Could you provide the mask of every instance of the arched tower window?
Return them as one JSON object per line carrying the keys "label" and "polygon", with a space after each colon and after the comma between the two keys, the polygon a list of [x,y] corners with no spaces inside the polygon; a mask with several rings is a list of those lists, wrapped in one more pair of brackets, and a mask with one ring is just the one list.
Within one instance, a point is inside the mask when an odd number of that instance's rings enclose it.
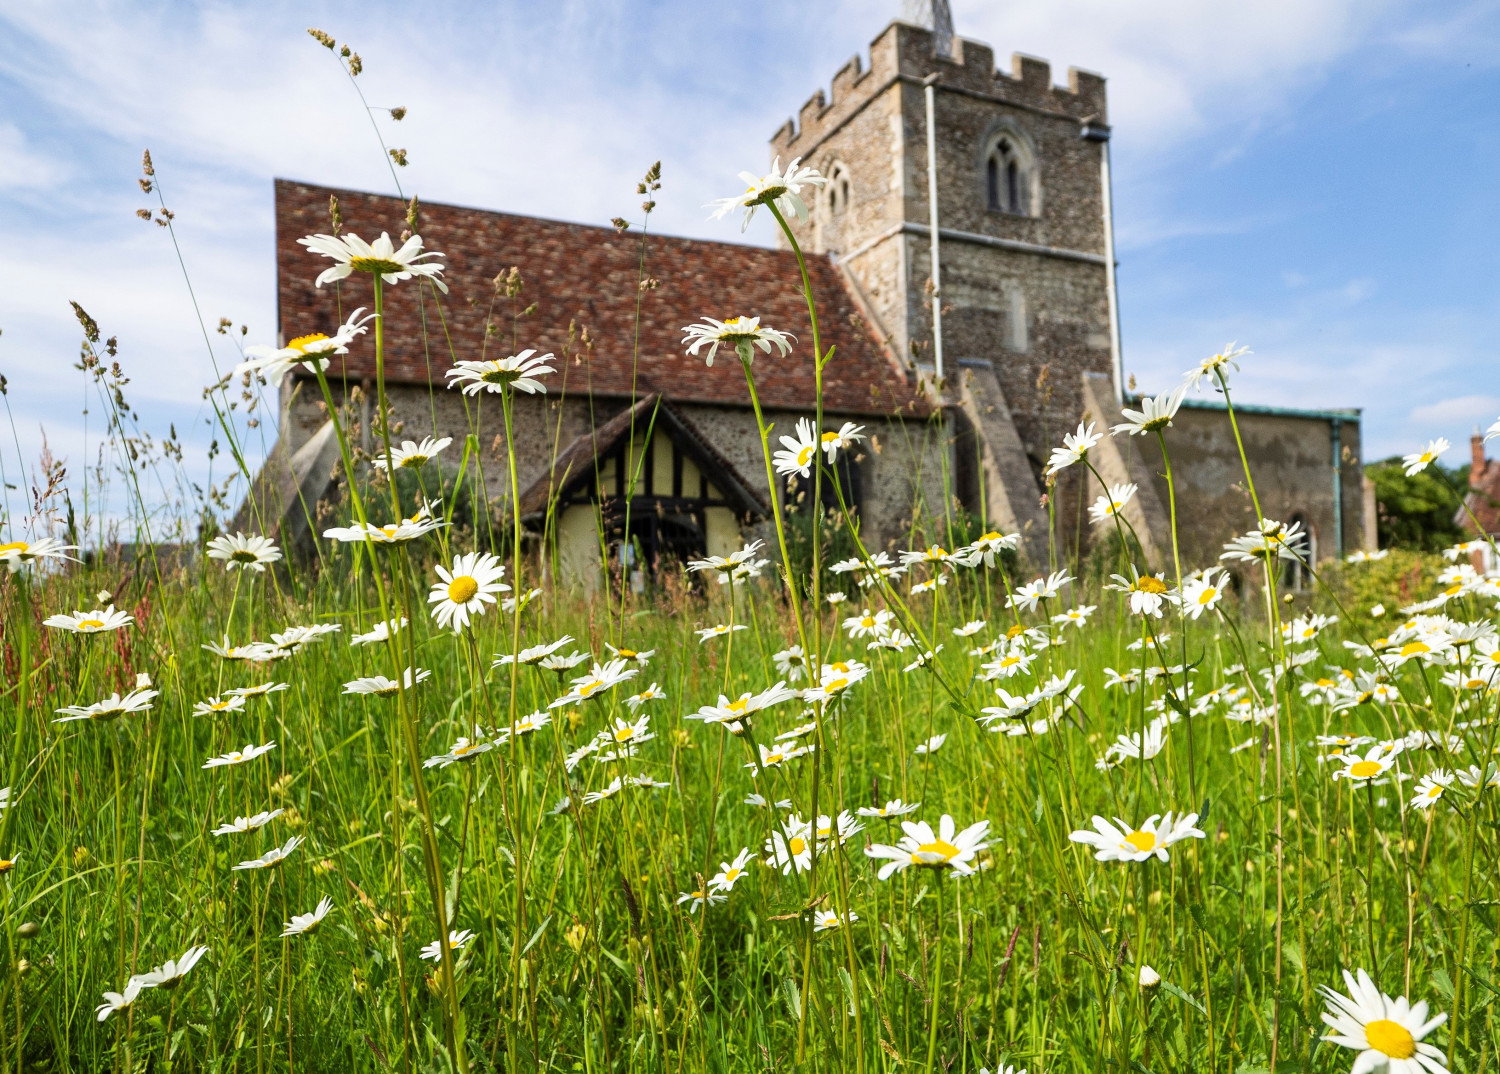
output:
{"label": "arched tower window", "polygon": [[1035,170],[1033,154],[1021,138],[1008,131],[1003,131],[993,140],[985,159],[985,186],[987,209],[1021,215],[1034,215]]}
{"label": "arched tower window", "polygon": [[848,169],[839,161],[826,167],[825,173],[828,177],[828,182],[817,201],[813,203],[814,249],[821,253],[838,252],[842,249],[849,235],[849,215],[852,193]]}

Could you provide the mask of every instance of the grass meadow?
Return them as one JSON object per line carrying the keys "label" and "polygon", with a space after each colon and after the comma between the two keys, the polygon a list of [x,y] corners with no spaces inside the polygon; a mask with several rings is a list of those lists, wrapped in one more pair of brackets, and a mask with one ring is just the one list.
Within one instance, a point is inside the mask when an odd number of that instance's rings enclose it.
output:
{"label": "grass meadow", "polygon": [[[234,496],[190,490],[175,437],[146,438],[129,408],[115,344],[80,308],[85,368],[110,419],[104,459],[79,515],[61,462],[8,461],[33,476],[6,506],[0,710],[0,1071],[1023,1071],[1489,1071],[1497,1064],[1496,581],[1457,548],[1445,559],[1398,552],[1307,565],[1298,531],[1267,519],[1212,563],[1140,562],[1119,487],[1096,503],[1093,552],[1034,564],[1016,554],[1016,537],[921,514],[894,549],[864,547],[857,514],[834,510],[816,537],[779,506],[763,540],[729,557],[663,565],[636,590],[601,537],[607,586],[589,594],[564,587],[508,507],[453,525],[460,502],[482,503],[473,437],[405,444],[381,419],[385,384],[376,382],[375,455],[361,453],[323,373],[338,348],[382,350],[381,289],[422,287],[441,303],[441,251],[340,233],[309,237],[308,274],[373,277],[377,318],[257,350],[210,392],[227,457],[243,459],[258,391],[294,371],[315,377],[339,430],[345,491],[313,553],[222,529]],[[802,325],[759,325],[752,310],[706,311],[683,345],[741,367],[749,389],[787,363],[813,363],[818,419],[804,431],[763,429],[766,475],[808,482],[816,504],[861,430],[823,430],[817,294]],[[513,355],[454,359],[453,386],[499,403],[548,390],[547,356],[526,353],[523,320]],[[1115,435],[1159,437],[1170,460],[1173,412],[1189,389],[1232,391],[1237,353],[1226,352],[1122,420]],[[721,216],[766,211],[783,227],[823,178],[792,161],[722,203]],[[1104,429],[1079,428],[1052,455],[1049,473],[1081,475]]]}

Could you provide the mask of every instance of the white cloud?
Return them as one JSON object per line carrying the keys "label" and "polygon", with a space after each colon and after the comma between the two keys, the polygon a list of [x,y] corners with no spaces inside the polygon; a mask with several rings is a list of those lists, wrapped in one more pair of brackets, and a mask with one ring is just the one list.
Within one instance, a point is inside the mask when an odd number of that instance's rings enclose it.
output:
{"label": "white cloud", "polygon": [[[1451,430],[1463,427],[1483,428],[1495,420],[1495,416],[1500,413],[1500,397],[1486,394],[1471,394],[1441,400],[1437,402],[1416,407],[1411,410],[1409,420],[1416,426],[1439,426]],[[1447,435],[1451,439],[1456,439],[1456,434],[1450,431]]]}
{"label": "white cloud", "polygon": [[[25,194],[0,201],[0,225],[29,258],[0,293],[0,360],[31,451],[43,420],[59,453],[82,457],[74,400],[84,393],[72,363],[79,335],[66,302],[76,298],[115,335],[142,410],[187,424],[205,415],[198,388],[215,377],[166,233],[132,216],[149,202],[135,186],[142,147],[153,151],[203,317],[211,327],[222,314],[251,325],[250,343],[274,334],[271,177],[280,176],[379,191],[392,190],[391,176],[347,77],[304,32],[309,20],[352,42],[366,62],[359,84],[375,108],[408,107],[404,123],[373,113],[388,144],[409,150],[400,182],[423,198],[589,222],[639,214],[635,183],[652,160],[663,158],[666,184],[653,228],[740,242],[737,228],[707,223],[702,204],[732,188],[736,171],[764,161],[767,136],[895,13],[894,0],[767,1],[754,7],[669,0],[569,0],[547,5],[469,5],[422,8],[379,2],[316,8],[293,0],[169,6],[70,0],[44,5],[0,0],[7,44],[0,66],[12,120],[0,125],[0,187]],[[1071,64],[1105,73],[1131,211],[1122,213],[1121,246],[1179,237],[1241,234],[1265,226],[1259,207],[1224,221],[1181,219],[1160,175],[1209,165],[1183,158],[1211,142],[1216,152],[1241,152],[1342,57],[1380,35],[1407,34],[1397,45],[1418,52],[1474,32],[1460,20],[1396,26],[1410,0],[1268,0],[1247,4],[1204,4],[1194,0],[955,0],[957,30],[992,45],[1003,68],[1012,50],[1048,57],[1060,83]],[[1305,309],[1275,314],[1218,317],[1207,336],[1179,333],[1138,368],[1174,376],[1200,355],[1178,354],[1181,339],[1230,338],[1260,328],[1263,342],[1300,356],[1264,366],[1282,380],[1255,378],[1270,401],[1347,403],[1349,391],[1300,346],[1317,323]],[[1316,352],[1347,367],[1370,360],[1348,330]],[[1306,290],[1325,316],[1337,296]],[[233,359],[225,339],[212,336],[224,362]],[[748,241],[770,236],[758,220]],[[1393,377],[1410,368],[1392,358]]]}

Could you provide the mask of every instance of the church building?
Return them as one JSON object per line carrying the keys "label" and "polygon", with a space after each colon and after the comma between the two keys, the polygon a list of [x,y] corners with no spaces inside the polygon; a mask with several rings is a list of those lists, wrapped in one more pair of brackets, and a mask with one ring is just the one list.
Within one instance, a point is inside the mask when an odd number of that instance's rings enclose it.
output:
{"label": "church building", "polygon": [[[1047,62],[1019,54],[1000,72],[989,46],[954,36],[944,0],[931,0],[922,19],[893,21],[772,135],[766,160],[799,158],[829,178],[798,230],[819,304],[823,344],[837,349],[825,375],[825,427],[856,421],[870,438],[839,472],[871,550],[942,540],[955,519],[1023,535],[1022,555],[1037,569],[1089,546],[1087,506],[1101,490],[1076,467],[1050,488],[1042,469],[1050,450],[1083,419],[1108,427],[1134,398],[1123,375],[1114,254],[1105,79],[1075,68],[1056,86]],[[682,327],[707,317],[752,316],[799,339],[790,357],[756,356],[757,390],[776,439],[814,411],[810,335],[792,251],[653,235],[647,242],[644,291],[637,232],[423,202],[418,225],[427,248],[444,253],[446,297],[417,282],[386,289],[386,380],[399,437],[450,436],[460,446],[472,434],[492,518],[509,518],[511,501],[499,400],[448,391],[444,374],[453,362],[533,348],[558,358],[545,395],[518,398],[514,416],[522,519],[568,581],[596,585],[601,567],[600,527],[616,547],[627,537],[645,565],[733,550],[750,534],[764,534],[774,495],[803,510],[808,489],[769,487],[747,389],[733,354],[710,366],[683,353]],[[1240,405],[1235,407],[1265,513],[1306,526],[1322,558],[1366,546],[1358,410],[1306,411]],[[373,304],[365,277],[315,289],[316,268],[296,239],[331,229],[330,196],[337,198],[344,230],[367,237],[406,230],[406,206],[398,199],[278,179],[275,188],[281,338],[332,330],[352,308]],[[1229,537],[1255,524],[1223,405],[1189,399],[1169,434],[1185,565],[1206,565]],[[287,377],[281,389],[280,440],[251,492],[259,518],[295,545],[347,510],[329,508],[339,456],[315,380]],[[1106,437],[1091,457],[1108,482],[1135,482],[1142,491],[1126,511],[1155,567],[1169,559],[1164,466],[1153,441]],[[329,368],[330,381],[369,445],[374,349],[363,340]],[[514,265],[525,284],[518,300],[506,296],[501,278]]]}

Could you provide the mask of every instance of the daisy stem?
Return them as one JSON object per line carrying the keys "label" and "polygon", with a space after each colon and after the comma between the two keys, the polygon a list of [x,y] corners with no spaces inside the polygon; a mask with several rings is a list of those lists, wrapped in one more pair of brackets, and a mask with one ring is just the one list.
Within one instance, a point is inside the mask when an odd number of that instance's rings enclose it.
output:
{"label": "daisy stem", "polygon": [[929,993],[929,1026],[926,1071],[931,1074],[935,1059],[943,965],[943,949],[942,930],[945,892],[944,873],[940,871],[937,878],[936,888],[937,910],[933,979]]}

